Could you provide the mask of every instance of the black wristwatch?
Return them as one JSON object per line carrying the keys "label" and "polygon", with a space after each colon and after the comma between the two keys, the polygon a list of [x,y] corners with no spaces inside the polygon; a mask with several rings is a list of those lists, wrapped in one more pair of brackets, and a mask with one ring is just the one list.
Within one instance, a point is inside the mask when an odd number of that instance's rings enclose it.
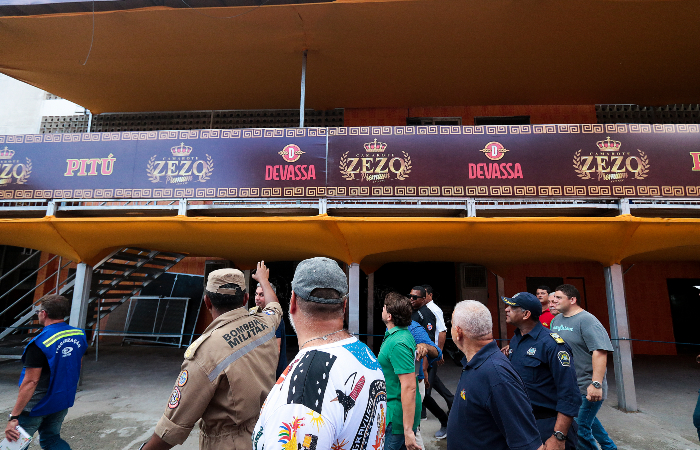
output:
{"label": "black wristwatch", "polygon": [[596,389],[600,389],[602,388],[602,384],[600,382],[596,381],[592,381],[591,385],[592,384]]}
{"label": "black wristwatch", "polygon": [[554,431],[553,434],[553,436],[555,436],[557,440],[561,441],[565,441],[568,439],[566,435],[563,432],[559,431]]}
{"label": "black wristwatch", "polygon": [[10,413],[9,417],[8,422],[14,420],[18,420],[19,418],[19,416],[18,415],[14,415],[14,416]]}

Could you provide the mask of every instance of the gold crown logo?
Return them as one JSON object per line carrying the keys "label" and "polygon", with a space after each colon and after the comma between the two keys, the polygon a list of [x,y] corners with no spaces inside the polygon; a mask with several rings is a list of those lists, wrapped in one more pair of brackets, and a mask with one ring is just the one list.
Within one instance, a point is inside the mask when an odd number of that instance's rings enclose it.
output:
{"label": "gold crown logo", "polygon": [[173,156],[181,157],[184,156],[188,156],[192,151],[192,147],[188,146],[185,146],[183,141],[180,146],[171,147],[171,151]]}
{"label": "gold crown logo", "polygon": [[10,159],[14,156],[15,152],[12,150],[8,149],[7,145],[5,148],[1,150],[0,151],[0,160]]}
{"label": "gold crown logo", "polygon": [[619,151],[621,146],[621,142],[619,141],[612,140],[608,136],[607,139],[603,141],[598,141],[596,144],[601,151]]}
{"label": "gold crown logo", "polygon": [[367,143],[364,144],[364,147],[367,152],[384,152],[387,147],[386,143],[379,142],[378,143],[376,138],[375,137],[374,141]]}

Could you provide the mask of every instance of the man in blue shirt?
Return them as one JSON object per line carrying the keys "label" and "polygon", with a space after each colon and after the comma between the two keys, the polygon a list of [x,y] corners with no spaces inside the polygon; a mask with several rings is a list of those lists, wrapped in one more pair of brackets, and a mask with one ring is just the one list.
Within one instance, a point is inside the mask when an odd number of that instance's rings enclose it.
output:
{"label": "man in blue shirt", "polygon": [[574,420],[582,403],[572,358],[572,350],[557,333],[551,333],[540,323],[541,304],[538,298],[528,292],[521,292],[511,298],[503,297],[502,301],[506,304],[506,321],[517,328],[510,343],[508,356],[513,366],[521,377],[529,395],[542,440],[546,445],[547,450],[568,450],[575,449],[577,444],[577,427]]}
{"label": "man in blue shirt", "polygon": [[492,336],[492,318],[490,312],[481,302],[466,300],[457,304],[452,315],[452,336],[456,345],[466,355],[462,361],[464,366],[449,417],[447,436],[447,450],[540,450],[544,448],[524,385],[509,361],[500,351]]}
{"label": "man in blue shirt", "polygon": [[70,312],[70,303],[65,297],[57,295],[48,295],[39,300],[35,306],[39,324],[43,326],[43,330],[29,342],[22,357],[24,367],[21,374],[18,398],[10,414],[9,421],[5,431],[6,438],[11,441],[16,441],[20,436],[15,427],[19,424],[29,435],[39,430],[39,443],[42,449],[70,449],[69,445],[60,437],[61,426],[68,410],[74,403],[82,362],[82,358],[87,348],[87,342],[83,330],[69,326],[63,320]]}
{"label": "man in blue shirt", "polygon": [[[416,354],[416,377],[418,389],[422,402],[425,397],[425,370],[429,365],[435,363],[442,358],[442,352],[435,342],[431,341],[427,332],[418,322],[412,321],[408,328],[414,339],[417,345]],[[416,433],[416,442],[420,448],[425,448],[423,442],[419,427]],[[445,427],[447,422],[445,419]]]}

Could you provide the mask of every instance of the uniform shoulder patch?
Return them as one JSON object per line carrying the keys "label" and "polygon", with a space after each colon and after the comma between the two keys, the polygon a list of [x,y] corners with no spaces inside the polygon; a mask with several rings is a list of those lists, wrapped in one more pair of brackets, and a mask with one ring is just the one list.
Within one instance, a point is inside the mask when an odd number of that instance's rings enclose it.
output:
{"label": "uniform shoulder patch", "polygon": [[557,355],[559,361],[562,367],[569,367],[570,365],[570,355],[565,351],[559,351]]}
{"label": "uniform shoulder patch", "polygon": [[564,344],[565,342],[559,335],[558,333],[550,333],[550,336],[554,339],[556,343],[560,344]]}

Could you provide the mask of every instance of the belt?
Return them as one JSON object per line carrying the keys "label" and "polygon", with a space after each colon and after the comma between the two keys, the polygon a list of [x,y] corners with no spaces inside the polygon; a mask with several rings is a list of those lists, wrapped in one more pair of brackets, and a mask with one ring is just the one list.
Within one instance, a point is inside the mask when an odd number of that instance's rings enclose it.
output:
{"label": "belt", "polygon": [[557,417],[558,413],[556,410],[536,405],[533,405],[533,413],[536,420],[548,419],[550,418]]}

